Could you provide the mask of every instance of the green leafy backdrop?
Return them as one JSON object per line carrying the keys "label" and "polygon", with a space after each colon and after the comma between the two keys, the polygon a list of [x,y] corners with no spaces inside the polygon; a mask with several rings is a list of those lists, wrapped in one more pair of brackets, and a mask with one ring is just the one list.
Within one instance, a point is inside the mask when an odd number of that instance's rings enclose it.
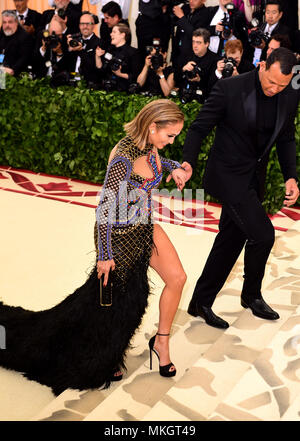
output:
{"label": "green leafy backdrop", "polygon": [[[32,80],[26,76],[20,79],[7,78],[6,89],[0,91],[0,164],[40,172],[80,179],[101,184],[104,179],[107,161],[110,151],[120,138],[124,136],[123,126],[124,122],[130,121],[145,104],[154,98],[115,92],[94,91],[81,87],[62,87],[55,89],[51,88],[46,80]],[[274,147],[270,156],[266,186],[265,208],[272,214],[281,208],[284,195],[284,185],[276,155],[276,151]],[[164,150],[164,156],[182,161],[182,148],[187,130],[199,111],[199,104],[195,102],[183,104],[175,100],[185,114],[185,128],[176,139],[175,143]],[[213,140],[213,132],[206,138],[199,156],[197,169],[187,187],[195,189],[202,187],[201,182],[208,153]],[[299,173],[300,141],[300,107],[296,122],[297,162]],[[206,194],[206,200],[215,200]]]}

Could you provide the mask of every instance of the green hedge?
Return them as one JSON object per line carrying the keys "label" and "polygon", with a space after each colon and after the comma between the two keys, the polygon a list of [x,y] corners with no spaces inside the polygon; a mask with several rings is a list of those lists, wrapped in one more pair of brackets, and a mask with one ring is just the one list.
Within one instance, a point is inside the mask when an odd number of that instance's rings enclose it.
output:
{"label": "green hedge", "polygon": [[[104,178],[108,156],[112,148],[120,138],[124,136],[123,123],[131,120],[142,107],[153,98],[116,92],[92,91],[83,86],[75,87],[50,88],[47,80],[32,80],[26,76],[20,79],[8,78],[5,90],[0,90],[0,164],[40,172],[71,177],[102,184]],[[284,195],[284,186],[274,148],[270,158],[267,182],[265,205],[268,212],[272,213],[281,208]],[[184,105],[175,100],[186,115],[184,128],[173,145],[165,148],[164,155],[181,161],[183,144],[187,130],[199,111],[199,103],[193,102]],[[215,133],[211,133],[206,139],[199,157],[197,169],[187,187],[195,189],[202,187],[201,182],[207,156]],[[297,154],[299,160],[300,128],[300,107],[297,118]],[[214,200],[206,195],[206,200]]]}

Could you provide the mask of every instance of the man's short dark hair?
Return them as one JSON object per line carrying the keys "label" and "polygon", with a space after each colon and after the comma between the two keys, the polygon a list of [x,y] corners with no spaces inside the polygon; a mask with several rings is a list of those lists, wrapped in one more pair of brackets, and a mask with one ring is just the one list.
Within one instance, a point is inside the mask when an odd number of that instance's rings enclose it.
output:
{"label": "man's short dark hair", "polygon": [[122,11],[118,3],[114,2],[115,1],[111,1],[104,5],[101,11],[102,11],[103,15],[104,13],[110,16],[110,17],[114,17],[116,14],[121,20],[122,18]]}
{"label": "man's short dark hair", "polygon": [[199,28],[195,30],[194,29],[192,36],[195,37],[203,37],[204,44],[205,43],[209,43],[210,41],[210,33],[207,29],[203,28]]}
{"label": "man's short dark hair", "polygon": [[281,73],[285,75],[288,75],[292,73],[293,67],[297,64],[297,60],[293,52],[290,50],[286,48],[282,47],[275,49],[269,56],[266,61],[266,70],[269,70],[271,66],[272,65],[276,62],[279,62],[280,66]]}
{"label": "man's short dark hair", "polygon": [[280,0],[267,0],[266,5],[266,6],[271,5],[277,5],[280,13],[281,11],[282,13],[282,4]]}
{"label": "man's short dark hair", "polygon": [[271,40],[274,40],[280,43],[280,47],[284,47],[290,49],[291,47],[291,43],[290,39],[288,35],[280,34],[276,34],[271,36]]}

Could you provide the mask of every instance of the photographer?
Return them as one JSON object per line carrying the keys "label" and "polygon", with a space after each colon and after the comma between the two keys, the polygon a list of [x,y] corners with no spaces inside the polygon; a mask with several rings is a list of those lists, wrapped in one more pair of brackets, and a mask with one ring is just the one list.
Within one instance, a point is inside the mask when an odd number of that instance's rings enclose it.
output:
{"label": "photographer", "polygon": [[110,91],[110,90],[127,91],[132,83],[136,83],[137,76],[140,72],[141,68],[140,60],[138,50],[130,46],[128,43],[131,33],[129,28],[124,24],[120,23],[113,27],[111,35],[111,45],[107,51],[99,47],[96,50],[96,65],[99,70],[99,76],[104,78],[103,86],[105,90]]}
{"label": "photographer", "polygon": [[3,64],[6,74],[13,76],[16,76],[27,69],[28,64],[31,62],[32,42],[31,36],[19,25],[17,16],[15,11],[11,10],[4,10],[2,13],[2,26],[0,32],[0,53],[5,55]]}
{"label": "photographer", "polygon": [[169,14],[167,11],[167,5],[171,1],[159,0],[139,0],[139,13],[135,23],[136,27],[136,33],[138,45],[138,50],[143,60],[147,55],[146,47],[151,46],[154,38],[159,38],[164,52],[168,50],[168,44],[171,33],[171,27]]}
{"label": "photographer", "polygon": [[36,31],[39,27],[39,25],[41,18],[41,14],[38,12],[34,10],[28,8],[28,0],[14,0],[14,2],[19,23],[22,26],[24,30],[34,37],[36,35]]}
{"label": "photographer", "polygon": [[256,67],[243,57],[243,46],[241,40],[229,40],[225,45],[225,58],[217,62],[217,69],[215,73],[218,79],[231,77],[232,76],[236,76],[240,74],[248,72],[254,69]]}
{"label": "photographer", "polygon": [[[124,23],[129,27],[128,20],[124,20],[122,16],[122,12],[121,8],[118,3],[114,2],[115,1],[110,1],[104,5],[101,11],[104,16],[101,23],[100,29],[101,47],[106,50],[111,44],[111,33],[114,26],[120,23]],[[128,43],[131,44],[131,37]]]}
{"label": "photographer", "polygon": [[265,23],[264,23],[257,27],[253,28],[249,35],[249,42],[253,49],[249,52],[249,56],[253,58],[253,63],[255,66],[262,60],[266,59],[267,46],[271,36],[277,34],[286,35],[290,36],[290,30],[286,26],[281,24],[280,21],[283,15],[282,5],[279,0],[268,0],[266,4],[265,15]]}
{"label": "photographer", "polygon": [[95,62],[95,49],[100,45],[100,40],[94,33],[94,28],[97,23],[98,25],[98,17],[88,11],[84,11],[81,16],[79,24],[80,32],[79,34],[67,35],[67,39],[70,61],[70,67],[72,72],[78,73],[82,76],[89,86],[97,85],[98,77],[98,73]]}
{"label": "photographer", "polygon": [[44,11],[41,18],[39,30],[43,30],[48,29],[50,23],[54,16],[60,23],[64,22],[67,27],[67,33],[70,34],[79,33],[79,22],[81,13],[77,7],[77,6],[70,2],[70,0],[54,0],[54,9]]}
{"label": "photographer", "polygon": [[185,57],[186,53],[191,51],[192,47],[192,41],[193,31],[200,28],[207,28],[209,24],[210,20],[209,8],[205,7],[205,0],[189,0],[188,4],[178,5],[178,4],[173,7],[173,13],[176,19],[175,24],[177,29],[172,41],[172,62],[174,67],[182,66],[182,61]]}
{"label": "photographer", "polygon": [[171,66],[167,66],[166,58],[167,56],[167,52],[163,52],[161,48],[155,39],[152,44],[154,45],[149,47],[150,54],[145,58],[145,64],[142,70],[137,79],[137,82],[141,89],[141,91],[153,96],[154,95],[162,95],[167,97],[175,86],[173,69]]}
{"label": "photographer", "polygon": [[269,42],[266,54],[266,58],[270,57],[269,56],[274,50],[279,48],[280,47],[284,47],[288,49],[291,49],[291,43],[289,37],[286,35],[274,34]]}
{"label": "photographer", "polygon": [[36,76],[40,78],[47,76],[51,78],[51,85],[56,86],[62,84],[67,84],[69,81],[69,74],[70,70],[68,53],[66,37],[65,33],[66,29],[66,25],[54,19],[52,19],[47,30],[41,31],[35,52],[35,58],[34,71]]}
{"label": "photographer", "polygon": [[221,56],[225,55],[224,46],[228,40],[236,39],[240,39],[243,43],[246,42],[248,37],[246,20],[244,14],[236,9],[231,1],[232,0],[219,0],[219,6],[209,8],[211,16],[210,26],[208,28],[211,34],[209,49]]}
{"label": "photographer", "polygon": [[192,41],[192,47],[193,53],[184,60],[184,64],[182,68],[176,71],[175,78],[176,85],[180,86],[180,94],[185,102],[195,98],[200,102],[204,102],[208,96],[214,84],[217,80],[214,74],[220,57],[212,52],[208,49],[210,41],[210,34],[207,29],[199,28],[193,32]]}

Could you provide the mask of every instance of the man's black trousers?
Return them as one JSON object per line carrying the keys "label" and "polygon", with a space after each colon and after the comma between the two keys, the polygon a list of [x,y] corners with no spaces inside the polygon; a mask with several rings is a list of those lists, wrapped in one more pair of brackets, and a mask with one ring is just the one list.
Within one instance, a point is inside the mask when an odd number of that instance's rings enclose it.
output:
{"label": "man's black trousers", "polygon": [[251,187],[245,195],[244,199],[239,203],[234,205],[226,203],[222,203],[222,210],[219,225],[219,230],[201,276],[198,280],[193,295],[193,302],[202,305],[211,307],[218,293],[224,284],[243,248],[245,245],[244,266],[244,282],[242,290],[243,299],[252,301],[252,299],[261,298],[261,285],[264,275],[266,263],[274,242],[274,228],[263,207],[255,189]]}

